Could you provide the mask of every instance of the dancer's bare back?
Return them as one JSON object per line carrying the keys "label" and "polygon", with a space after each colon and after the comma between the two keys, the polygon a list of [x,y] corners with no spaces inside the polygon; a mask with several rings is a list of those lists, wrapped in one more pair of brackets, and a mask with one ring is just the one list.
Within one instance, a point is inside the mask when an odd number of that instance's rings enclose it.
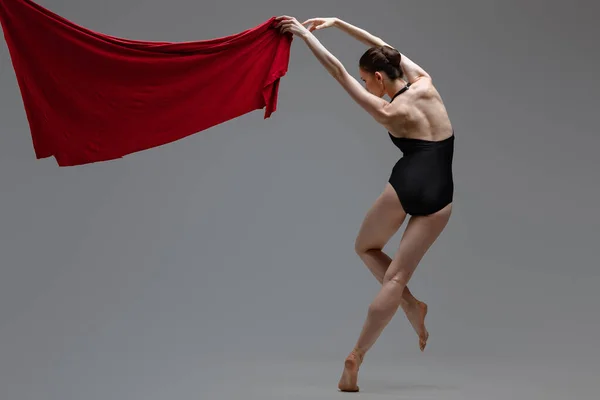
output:
{"label": "dancer's bare back", "polygon": [[453,129],[447,111],[440,94],[434,86],[431,76],[422,68],[406,56],[402,54],[400,66],[405,74],[407,81],[412,85],[403,95],[398,97],[388,105],[390,113],[393,117],[383,126],[394,136],[437,141],[451,136]]}

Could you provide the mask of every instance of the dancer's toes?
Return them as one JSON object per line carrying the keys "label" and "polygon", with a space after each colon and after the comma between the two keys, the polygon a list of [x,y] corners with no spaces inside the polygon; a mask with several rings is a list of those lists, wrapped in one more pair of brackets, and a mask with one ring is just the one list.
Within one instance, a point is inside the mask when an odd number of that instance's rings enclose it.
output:
{"label": "dancer's toes", "polygon": [[424,334],[423,335],[419,337],[419,343],[421,352],[422,350],[423,352],[426,346],[429,335],[429,333],[425,330]]}

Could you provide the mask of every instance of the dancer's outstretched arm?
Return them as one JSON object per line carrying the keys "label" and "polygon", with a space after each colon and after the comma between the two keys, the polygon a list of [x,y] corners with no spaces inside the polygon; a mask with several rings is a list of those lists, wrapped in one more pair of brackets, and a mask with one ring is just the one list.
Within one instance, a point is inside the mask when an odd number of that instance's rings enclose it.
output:
{"label": "dancer's outstretched arm", "polygon": [[370,93],[352,76],[349,74],[341,62],[325,48],[313,34],[293,17],[282,16],[278,18],[279,22],[279,26],[283,32],[290,32],[302,38],[319,61],[327,70],[342,86],[352,98],[356,102],[372,116],[377,121],[385,125],[389,122],[391,115],[389,111],[389,102]]}
{"label": "dancer's outstretched arm", "polygon": [[[311,32],[330,27],[336,27],[362,43],[370,47],[381,47],[385,46],[394,48],[378,36],[372,34],[365,30],[340,19],[335,16],[330,18],[312,18],[305,21],[302,25],[308,25],[307,29]],[[427,72],[404,54],[401,52],[401,62],[400,66],[406,75],[408,81],[413,82],[422,77],[426,77],[431,78]]]}
{"label": "dancer's outstretched arm", "polygon": [[367,46],[372,47],[390,46],[380,38],[364,30],[336,17],[329,18],[312,18],[304,22],[303,25],[310,25],[308,28],[311,32],[329,27],[335,27],[343,31]]}

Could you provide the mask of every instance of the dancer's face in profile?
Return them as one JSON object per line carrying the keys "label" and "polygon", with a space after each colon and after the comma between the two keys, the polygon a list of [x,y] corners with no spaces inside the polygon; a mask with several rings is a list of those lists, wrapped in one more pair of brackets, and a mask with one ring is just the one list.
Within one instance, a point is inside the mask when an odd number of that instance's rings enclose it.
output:
{"label": "dancer's face in profile", "polygon": [[385,95],[385,91],[384,76],[379,72],[371,73],[359,68],[359,72],[361,79],[365,84],[365,89],[370,93],[376,96],[381,98]]}

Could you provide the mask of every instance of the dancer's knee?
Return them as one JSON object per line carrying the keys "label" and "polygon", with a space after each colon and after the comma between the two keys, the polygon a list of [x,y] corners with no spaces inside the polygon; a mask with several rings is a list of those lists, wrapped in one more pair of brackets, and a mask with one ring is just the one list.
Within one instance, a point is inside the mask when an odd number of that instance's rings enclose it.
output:
{"label": "dancer's knee", "polygon": [[369,247],[364,245],[366,244],[361,240],[360,236],[358,236],[355,241],[354,248],[355,253],[360,257],[362,258],[362,257],[369,249]]}
{"label": "dancer's knee", "polygon": [[382,251],[382,247],[378,246],[369,245],[359,238],[355,239],[355,244],[354,249],[356,254],[362,259],[366,256],[367,256],[371,253]]}
{"label": "dancer's knee", "polygon": [[405,285],[401,284],[395,280],[391,280],[383,284],[382,290],[386,294],[382,297],[378,296],[376,300],[369,305],[369,312],[372,318],[383,320],[390,318],[395,312],[402,302],[402,295]]}
{"label": "dancer's knee", "polygon": [[385,275],[383,281],[384,284],[388,283],[403,290],[407,286],[410,279],[412,275],[412,271],[414,271],[414,267],[411,265],[407,265],[407,263],[403,263],[403,265],[397,265],[397,262],[392,262]]}
{"label": "dancer's knee", "polygon": [[407,286],[408,282],[410,278],[407,274],[401,272],[391,276],[388,281],[391,284],[395,285],[401,293],[403,291],[405,286]]}

